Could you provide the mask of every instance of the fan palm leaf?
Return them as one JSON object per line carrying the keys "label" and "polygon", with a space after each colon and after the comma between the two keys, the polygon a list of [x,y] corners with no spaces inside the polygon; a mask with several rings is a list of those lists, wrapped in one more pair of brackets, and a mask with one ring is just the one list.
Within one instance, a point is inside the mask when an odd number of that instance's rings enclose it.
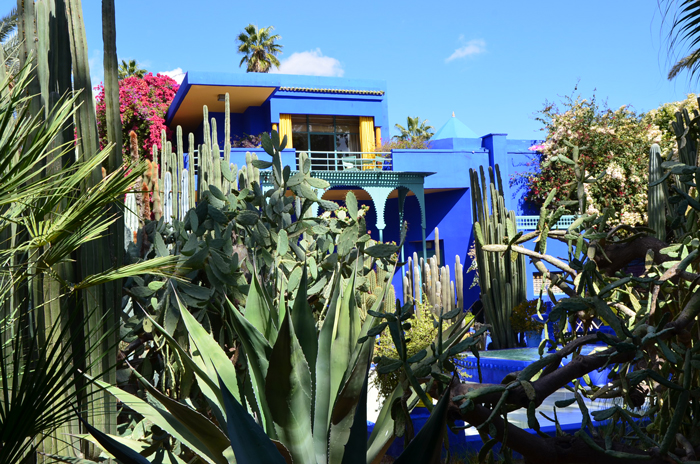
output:
{"label": "fan palm leaf", "polygon": [[[0,78],[0,238],[0,390],[0,462],[17,462],[40,448],[42,440],[71,418],[73,405],[84,404],[86,382],[78,369],[89,370],[93,366],[116,363],[116,359],[103,360],[103,354],[114,352],[103,348],[116,338],[111,331],[101,332],[102,323],[86,328],[80,321],[99,317],[93,308],[84,310],[77,291],[143,273],[170,275],[177,257],[166,257],[122,266],[117,262],[113,268],[72,281],[79,272],[61,273],[61,266],[73,266],[76,251],[104,235],[115,221],[114,204],[124,206],[121,200],[145,171],[145,164],[122,166],[94,184],[88,182],[110,155],[111,146],[75,162],[75,140],[65,144],[59,143],[66,124],[73,119],[78,105],[78,93],[66,95],[55,103],[46,118],[29,115],[27,89],[31,78],[30,65],[25,65],[16,76]],[[39,301],[17,291],[21,286],[42,288],[48,282],[56,282],[57,291]],[[49,320],[44,309],[59,300],[60,317]],[[55,170],[45,169],[51,162],[72,156],[73,162]],[[60,434],[51,439],[69,440]]]}
{"label": "fan palm leaf", "polygon": [[413,117],[407,116],[407,126],[405,127],[399,124],[395,124],[395,128],[401,133],[394,137],[398,140],[404,141],[427,140],[433,135],[433,127],[429,125],[427,120],[420,121],[419,117]]}
{"label": "fan palm leaf", "polygon": [[247,62],[247,72],[269,72],[272,66],[279,67],[280,63],[276,55],[281,53],[283,46],[277,43],[282,37],[271,33],[275,27],[260,28],[250,23],[237,38],[239,45],[238,51],[244,55],[239,64],[240,67]]}
{"label": "fan palm leaf", "polygon": [[673,54],[681,54],[685,55],[673,65],[668,75],[669,81],[675,78],[683,71],[689,71],[691,81],[700,68],[700,0],[664,0],[662,10],[664,20],[668,20],[671,26],[668,37],[669,52]]}
{"label": "fan palm leaf", "polygon": [[139,65],[134,59],[127,61],[123,59],[119,66],[118,71],[118,76],[119,80],[129,77],[134,76],[141,78],[143,78],[147,71],[139,66]]}

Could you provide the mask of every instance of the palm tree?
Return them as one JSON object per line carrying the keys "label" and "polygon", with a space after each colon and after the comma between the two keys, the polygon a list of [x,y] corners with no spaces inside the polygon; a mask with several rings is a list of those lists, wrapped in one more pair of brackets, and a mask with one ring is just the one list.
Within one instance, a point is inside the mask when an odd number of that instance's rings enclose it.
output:
{"label": "palm tree", "polygon": [[6,72],[13,77],[17,72],[19,67],[19,39],[17,33],[17,26],[18,16],[16,7],[13,7],[6,16],[0,17],[0,48],[6,69]]}
{"label": "palm tree", "polygon": [[249,24],[237,38],[239,45],[238,51],[244,55],[239,64],[239,67],[247,62],[247,72],[261,72],[268,73],[272,66],[279,67],[280,63],[276,56],[277,54],[281,53],[282,45],[275,43],[282,38],[278,34],[270,35],[274,27],[259,28],[253,24]]}
{"label": "palm tree", "polygon": [[144,69],[139,67],[138,63],[134,60],[130,60],[127,62],[126,60],[122,60],[118,70],[118,76],[119,80],[129,77],[134,76],[141,78],[143,78],[147,71]]}
{"label": "palm tree", "polygon": [[691,80],[700,68],[700,1],[694,0],[664,0],[665,7],[661,7],[664,20],[669,20],[671,24],[671,29],[668,36],[669,44],[669,52],[680,51],[685,45],[690,52],[675,63],[669,72],[668,79],[673,80],[681,71],[689,71]]}
{"label": "palm tree", "polygon": [[428,124],[428,120],[420,121],[419,117],[415,117],[413,118],[409,116],[407,119],[407,127],[405,128],[399,124],[395,124],[396,129],[400,131],[400,135],[394,137],[395,139],[403,141],[408,141],[427,140],[432,137],[434,128]]}

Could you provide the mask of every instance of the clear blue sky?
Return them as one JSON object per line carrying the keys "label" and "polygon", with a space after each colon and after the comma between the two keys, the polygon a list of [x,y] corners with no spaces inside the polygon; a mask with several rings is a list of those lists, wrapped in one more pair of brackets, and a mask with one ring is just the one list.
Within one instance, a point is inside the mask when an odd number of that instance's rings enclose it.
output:
{"label": "clear blue sky", "polygon": [[[360,0],[336,3],[331,1],[251,2],[210,0],[190,1],[118,0],[117,5],[117,48],[120,59],[135,59],[150,71],[161,72],[175,69],[242,73],[234,37],[249,23],[274,26],[284,46],[281,58],[286,70],[304,69],[352,78],[373,78],[385,80],[388,86],[390,124],[405,124],[407,116],[418,116],[439,129],[453,113],[480,136],[491,132],[508,133],[511,138],[535,139],[543,136],[533,115],[546,101],[558,101],[561,95],[570,94],[579,82],[579,93],[588,98],[594,91],[613,108],[629,103],[637,111],[647,111],[665,102],[679,100],[697,86],[689,84],[685,75],[670,84],[665,77],[669,66],[657,0],[591,0],[584,2],[540,0],[382,2]],[[94,78],[102,79],[101,1],[83,0],[83,6]]]}

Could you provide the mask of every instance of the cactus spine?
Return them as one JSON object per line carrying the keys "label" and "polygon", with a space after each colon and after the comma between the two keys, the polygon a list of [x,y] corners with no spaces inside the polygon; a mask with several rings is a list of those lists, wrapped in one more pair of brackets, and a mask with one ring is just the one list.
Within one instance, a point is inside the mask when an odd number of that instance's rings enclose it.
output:
{"label": "cactus spine", "polygon": [[486,253],[482,247],[486,244],[503,244],[508,234],[516,231],[514,211],[506,209],[499,167],[496,164],[495,175],[493,168],[489,167],[491,209],[486,198],[486,181],[483,168],[480,168],[480,177],[474,170],[470,170],[472,201],[472,210],[475,214],[474,229],[476,239],[476,253],[479,271],[479,281],[481,292],[481,300],[484,307],[486,323],[491,325],[491,335],[495,349],[515,347],[515,338],[510,322],[512,308],[527,299],[526,282],[525,259],[523,255],[507,252],[505,257],[495,253]]}

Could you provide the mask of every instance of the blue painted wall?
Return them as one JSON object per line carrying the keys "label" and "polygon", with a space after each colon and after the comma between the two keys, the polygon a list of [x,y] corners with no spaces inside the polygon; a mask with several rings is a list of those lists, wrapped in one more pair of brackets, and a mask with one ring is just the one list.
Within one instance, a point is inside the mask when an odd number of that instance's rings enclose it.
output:
{"label": "blue painted wall", "polygon": [[[454,273],[455,256],[459,256],[465,270],[471,264],[467,254],[474,239],[472,226],[473,214],[471,207],[469,169],[499,165],[506,194],[507,206],[519,215],[538,214],[522,202],[523,193],[517,185],[511,186],[512,176],[532,169],[529,164],[534,154],[528,149],[538,141],[533,140],[510,140],[505,133],[491,133],[482,137],[433,140],[428,150],[393,150],[393,171],[433,173],[425,178],[426,222],[427,240],[434,239],[434,228],[439,227],[443,245],[444,261]],[[389,136],[386,84],[380,81],[315,77],[307,76],[188,73],[168,113],[168,123],[178,109],[191,85],[273,86],[277,88],[266,102],[259,106],[248,108],[243,114],[231,114],[232,135],[241,137],[245,134],[256,134],[269,131],[272,123],[279,123],[279,114],[298,114],[360,116],[373,116],[385,139]],[[416,196],[407,196],[405,203],[405,218],[409,226],[405,249],[405,258],[422,249],[420,211]],[[391,199],[386,206],[384,219],[387,225],[383,235],[386,241],[399,241],[399,222],[398,199]],[[468,307],[479,295],[478,288],[469,289],[474,274],[463,275],[465,286],[465,303]],[[233,149],[230,160],[240,166],[245,163],[245,151],[257,151],[261,159],[268,159],[261,150]],[[367,217],[368,228],[374,238],[378,238],[376,211],[370,201],[371,210]],[[567,250],[564,243],[549,241],[548,252],[565,259]],[[284,150],[283,163],[296,169],[296,154],[294,150]],[[223,148],[223,113],[210,113],[217,122],[220,144]],[[537,270],[528,263],[528,297],[534,297],[531,274]],[[402,296],[401,272],[393,280],[398,296]],[[312,92],[307,89],[333,89],[335,92]],[[201,124],[195,141],[202,143]],[[384,92],[380,95],[372,95],[365,91]]]}
{"label": "blue painted wall", "polygon": [[[271,123],[279,123],[279,114],[300,114],[354,116],[374,116],[375,127],[381,127],[383,138],[387,138],[389,134],[388,117],[388,101],[385,82],[376,80],[336,78],[309,76],[257,73],[236,74],[188,72],[166,115],[166,124],[170,125],[176,112],[180,107],[191,87],[211,85],[241,87],[277,87],[266,102],[259,106],[249,108],[241,115],[231,115],[231,134],[241,137],[245,134],[254,135],[271,131]],[[219,131],[219,138],[223,143],[223,114],[210,112],[210,116],[216,118]],[[203,140],[202,124],[201,122],[195,133],[196,144]],[[315,89],[310,91],[304,89]]]}

